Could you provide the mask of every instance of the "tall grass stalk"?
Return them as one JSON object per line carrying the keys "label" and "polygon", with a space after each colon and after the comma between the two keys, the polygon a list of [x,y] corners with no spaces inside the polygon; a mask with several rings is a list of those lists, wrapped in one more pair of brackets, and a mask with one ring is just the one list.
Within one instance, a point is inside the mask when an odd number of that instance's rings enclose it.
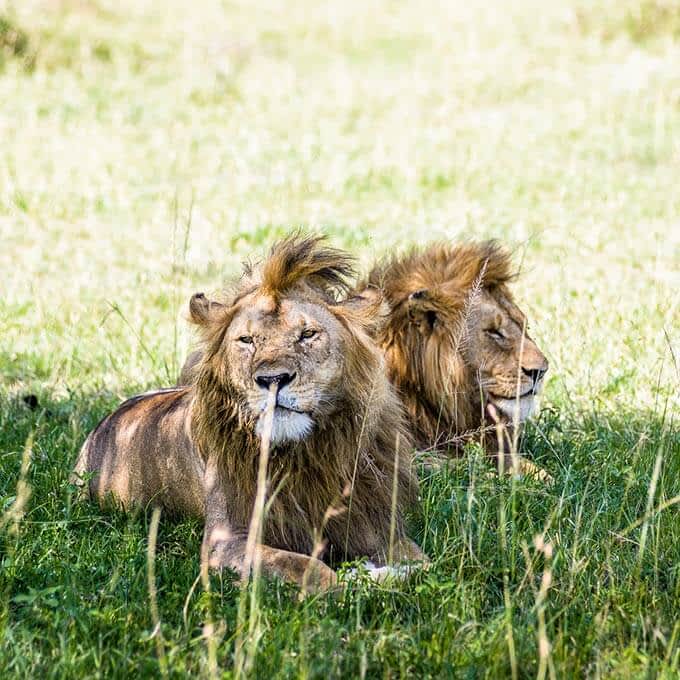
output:
{"label": "tall grass stalk", "polygon": [[395,445],[394,466],[392,485],[391,504],[390,527],[388,557],[388,564],[393,564],[394,558],[394,546],[396,526],[396,520],[398,496],[398,482],[400,459],[400,437],[397,433]]}
{"label": "tall grass stalk", "polygon": [[[250,677],[261,633],[260,629],[259,592],[261,577],[261,564],[262,554],[260,548],[262,542],[264,526],[268,468],[271,438],[277,394],[279,387],[278,383],[272,383],[269,388],[265,409],[262,416],[264,419],[258,465],[256,495],[247,538],[243,571],[244,582],[239,602],[235,648],[235,678]],[[248,580],[250,583],[250,604],[248,614],[247,634],[245,634],[245,618]]]}
{"label": "tall grass stalk", "polygon": [[[218,637],[216,633],[214,621],[212,594],[209,567],[209,542],[204,540],[201,546],[200,577],[203,589],[206,595],[207,600],[207,604],[205,616],[205,622],[203,627],[202,636],[206,643],[207,657],[207,677],[211,680],[218,678],[217,650],[218,642]],[[191,594],[190,590],[187,601]],[[186,613],[184,617],[186,623]]]}
{"label": "tall grass stalk", "polygon": [[536,608],[538,623],[537,637],[539,658],[537,680],[544,680],[547,670],[550,670],[551,679],[554,678],[554,669],[550,661],[551,645],[548,638],[545,611],[548,593],[552,583],[552,570],[553,548],[551,544],[545,541],[543,536],[538,535],[534,540],[534,546],[536,550],[542,553],[544,564],[540,587],[536,597]]}
{"label": "tall grass stalk", "polygon": [[649,522],[652,518],[651,511],[653,507],[655,495],[663,461],[663,449],[661,446],[655,459],[655,463],[649,485],[647,501],[645,513],[645,518],[643,522],[639,545],[638,556],[638,566],[640,569],[646,545],[649,526]]}
{"label": "tall grass stalk", "polygon": [[184,230],[180,255],[178,263],[177,235],[179,223],[179,195],[176,189],[173,205],[172,257],[172,269],[171,273],[173,284],[172,312],[174,321],[173,326],[173,347],[171,368],[173,381],[179,374],[180,365],[179,348],[179,310],[181,306],[181,283],[182,275],[186,267],[187,256],[193,216],[194,204],[194,194],[193,189],[186,219],[184,223]]}
{"label": "tall grass stalk", "polygon": [[15,498],[0,518],[0,531],[6,530],[10,533],[17,534],[19,530],[20,523],[24,516],[29,501],[31,497],[31,487],[27,480],[28,473],[33,453],[34,435],[32,431],[26,440],[23,450],[22,456],[22,460],[16,487]]}
{"label": "tall grass stalk", "polygon": [[147,581],[148,585],[150,609],[153,626],[153,630],[151,636],[155,641],[156,651],[162,677],[168,677],[168,665],[167,661],[160,617],[158,607],[157,592],[155,570],[155,561],[158,531],[161,513],[161,508],[157,506],[153,509],[149,530],[147,553]]}
{"label": "tall grass stalk", "polygon": [[346,555],[349,542],[349,536],[351,517],[353,495],[360,456],[363,444],[366,420],[369,412],[372,407],[373,400],[376,389],[376,381],[372,380],[371,387],[368,400],[365,407],[365,411],[362,415],[362,419],[357,442],[356,452],[352,475],[347,511],[347,528],[345,533],[344,552]]}
{"label": "tall grass stalk", "polygon": [[[517,680],[518,674],[517,656],[513,628],[513,604],[510,589],[510,576],[511,568],[509,557],[507,529],[506,506],[505,499],[501,498],[498,507],[498,518],[503,565],[503,590],[504,618],[508,651],[512,680]],[[504,474],[505,448],[505,440],[508,439],[506,430],[499,419],[496,419],[496,433],[498,445],[498,455],[500,475]]]}

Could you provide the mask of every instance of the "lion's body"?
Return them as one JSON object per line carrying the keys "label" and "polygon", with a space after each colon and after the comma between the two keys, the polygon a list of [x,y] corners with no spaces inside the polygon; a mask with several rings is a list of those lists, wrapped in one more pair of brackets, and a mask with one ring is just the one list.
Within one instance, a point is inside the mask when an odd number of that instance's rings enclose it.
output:
{"label": "lion's body", "polygon": [[509,255],[493,242],[455,245],[439,244],[379,263],[359,287],[371,286],[382,289],[391,310],[389,319],[376,338],[386,357],[389,375],[407,410],[418,447],[426,448],[446,446],[454,451],[471,438],[484,438],[492,450],[497,442],[496,423],[490,416],[489,404],[493,405],[501,423],[509,430],[531,415],[547,364],[545,358],[526,332],[526,319],[514,301],[508,286],[512,277]]}
{"label": "lion's body", "polygon": [[[322,536],[328,543],[330,562],[364,556],[376,562],[385,561],[380,552],[387,535],[377,537],[375,527],[389,528],[389,494],[391,489],[393,461],[380,461],[381,451],[393,449],[394,443],[378,439],[360,453],[358,462],[350,451],[338,460],[337,447],[346,447],[346,432],[319,430],[315,437],[303,445],[276,450],[270,460],[271,489],[282,481],[281,489],[274,499],[265,524],[264,541],[270,546],[307,554],[313,551],[316,532],[321,530],[327,510],[338,505],[342,498],[344,487],[354,480],[352,508],[328,520]],[[89,495],[106,502],[107,498],[127,509],[159,504],[168,514],[205,519],[206,490],[204,484],[206,463],[191,433],[192,391],[186,387],[142,394],[125,402],[112,414],[106,417],[90,435],[82,449],[75,471],[79,475],[95,472],[89,482]],[[226,448],[238,453],[223,460],[231,523],[242,531],[247,531],[255,497],[259,441],[233,422],[232,431],[225,434]],[[413,501],[410,482],[402,478],[401,500]],[[389,427],[401,428],[400,420],[392,418]],[[354,441],[359,442],[359,431],[354,431]],[[407,446],[408,436],[402,433],[403,443]]]}
{"label": "lion's body", "polygon": [[[258,271],[248,271],[231,299],[213,308],[192,299],[192,318],[202,327],[204,346],[192,385],[143,395],[126,402],[95,429],[84,444],[75,472],[80,476],[93,472],[89,492],[103,502],[110,498],[126,507],[156,503],[173,512],[204,517],[212,565],[243,569],[245,542],[255,498],[265,384],[277,383],[268,492],[270,505],[263,532],[263,568],[301,584],[303,573],[316,563],[309,556],[320,541],[326,545],[327,562],[365,557],[380,565],[387,561],[392,536],[396,539],[393,553],[396,558],[423,559],[422,552],[406,538],[403,510],[416,497],[409,457],[411,442],[398,399],[385,374],[381,355],[364,330],[374,310],[334,302],[327,283],[339,281],[347,262],[332,251],[319,249],[314,240],[290,239],[277,247]],[[316,564],[320,585],[331,585],[334,573]],[[396,479],[398,504],[392,516],[392,487]]]}
{"label": "lion's body", "polygon": [[87,438],[75,467],[75,473],[80,476],[93,472],[88,484],[89,496],[105,500],[109,495],[112,501],[126,509],[157,504],[170,514],[202,517],[204,513],[204,496],[202,488],[204,465],[192,441],[187,420],[191,399],[190,390],[178,388],[148,393],[131,398],[103,420]]}

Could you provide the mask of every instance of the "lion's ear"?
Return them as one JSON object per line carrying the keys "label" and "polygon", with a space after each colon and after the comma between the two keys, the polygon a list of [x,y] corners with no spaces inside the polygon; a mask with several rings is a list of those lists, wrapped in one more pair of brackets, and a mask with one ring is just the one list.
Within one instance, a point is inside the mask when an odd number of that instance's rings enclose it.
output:
{"label": "lion's ear", "polygon": [[376,287],[368,287],[334,306],[339,309],[350,314],[355,322],[359,323],[372,338],[376,337],[384,327],[390,314],[390,307],[381,290]]}
{"label": "lion's ear", "polygon": [[198,325],[204,325],[212,319],[215,312],[224,308],[224,305],[215,301],[209,300],[203,292],[194,294],[191,298],[189,303],[190,321]]}
{"label": "lion's ear", "polygon": [[427,335],[433,331],[438,321],[438,316],[435,305],[430,293],[427,289],[420,289],[411,293],[408,298],[407,306],[409,319],[419,330],[422,334]]}

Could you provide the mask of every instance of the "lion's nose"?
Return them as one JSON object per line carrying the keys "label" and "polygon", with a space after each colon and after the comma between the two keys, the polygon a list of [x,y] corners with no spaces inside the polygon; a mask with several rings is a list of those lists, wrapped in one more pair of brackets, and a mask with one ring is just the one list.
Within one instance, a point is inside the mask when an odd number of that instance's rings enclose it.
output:
{"label": "lion's nose", "polygon": [[528,369],[523,367],[522,372],[532,380],[533,386],[536,386],[547,372],[547,368],[542,368]]}
{"label": "lion's nose", "polygon": [[269,374],[261,373],[255,375],[255,380],[258,385],[264,389],[268,389],[273,384],[277,384],[279,389],[290,383],[295,379],[296,375],[295,373],[287,373]]}

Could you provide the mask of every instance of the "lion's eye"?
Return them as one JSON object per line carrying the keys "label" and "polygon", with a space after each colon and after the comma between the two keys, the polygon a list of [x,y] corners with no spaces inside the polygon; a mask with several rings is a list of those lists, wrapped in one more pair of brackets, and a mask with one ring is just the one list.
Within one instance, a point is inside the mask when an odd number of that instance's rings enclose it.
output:
{"label": "lion's eye", "polygon": [[492,328],[486,330],[486,333],[490,336],[496,340],[503,340],[507,337],[498,329]]}
{"label": "lion's eye", "polygon": [[248,345],[253,343],[253,339],[252,336],[243,335],[245,336],[240,336],[238,339],[239,342],[243,344],[248,344]]}
{"label": "lion's eye", "polygon": [[317,335],[317,331],[313,329],[307,329],[303,330],[300,336],[301,341],[302,340],[309,339]]}

